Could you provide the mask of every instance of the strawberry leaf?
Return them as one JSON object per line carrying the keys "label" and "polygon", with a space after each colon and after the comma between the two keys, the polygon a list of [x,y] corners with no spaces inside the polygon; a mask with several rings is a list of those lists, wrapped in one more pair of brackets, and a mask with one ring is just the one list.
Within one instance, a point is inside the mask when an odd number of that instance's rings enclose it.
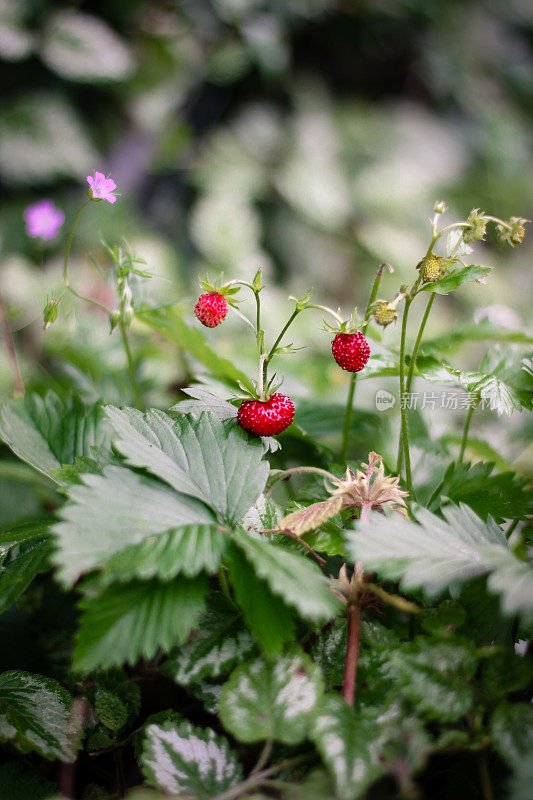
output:
{"label": "strawberry leaf", "polygon": [[86,407],[73,397],[64,401],[50,391],[43,397],[36,394],[29,394],[5,404],[0,413],[0,438],[24,461],[57,483],[59,482],[53,471],[65,464],[73,464],[78,457],[91,455],[92,447],[108,447],[110,430],[105,421],[102,409],[99,405]]}
{"label": "strawberry leaf", "polygon": [[106,414],[117,436],[113,443],[130,465],[146,469],[179,492],[198,498],[215,510],[230,524],[238,522],[263,491],[269,472],[269,464],[262,460],[265,450],[262,441],[246,434],[238,424],[230,421],[225,423],[209,412],[203,413],[198,420],[184,415],[175,420],[162,412],[154,410],[142,413],[132,409],[118,409],[108,405]]}
{"label": "strawberry leaf", "polygon": [[204,578],[183,579],[165,584],[155,580],[143,582],[133,581],[126,585],[114,585],[106,588],[94,597],[92,587],[80,604],[82,611],[73,659],[75,669],[85,673],[98,668],[107,668],[125,663],[133,664],[142,656],[152,659],[159,647],[166,653],[175,643],[185,641],[204,607],[207,591],[207,582]]}

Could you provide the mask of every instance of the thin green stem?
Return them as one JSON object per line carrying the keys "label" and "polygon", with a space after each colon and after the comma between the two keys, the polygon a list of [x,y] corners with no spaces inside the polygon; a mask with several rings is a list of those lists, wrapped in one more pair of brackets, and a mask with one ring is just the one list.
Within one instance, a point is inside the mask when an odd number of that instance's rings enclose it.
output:
{"label": "thin green stem", "polygon": [[108,314],[112,314],[112,310],[103,304],[91,298],[86,297],[79,293],[69,284],[67,284],[66,287],[69,292],[79,299],[88,303],[104,311]]}
{"label": "thin green stem", "polygon": [[342,446],[340,456],[340,463],[342,464],[346,463],[349,440],[349,436],[351,425],[351,420],[353,408],[353,404],[355,393],[357,373],[352,373],[349,384],[348,394],[346,402],[343,430]]}
{"label": "thin green stem", "polygon": [[83,212],[86,207],[91,201],[89,198],[82,206],[77,216],[71,231],[67,245],[64,263],[63,274],[63,279],[64,283],[67,288],[69,287],[68,274],[68,261],[75,232],[80,218]]}
{"label": "thin green stem", "polygon": [[257,788],[262,785],[264,781],[279,772],[302,763],[313,757],[311,753],[291,758],[287,758],[268,768],[251,775],[247,778],[235,786],[215,796],[213,800],[234,800],[249,791]]}
{"label": "thin green stem", "polygon": [[[341,465],[346,462],[351,424],[351,420],[353,409],[353,404],[355,393],[357,375],[354,371],[351,375],[346,404],[343,428],[343,433],[340,459]],[[370,318],[372,307],[376,299],[384,268],[383,264],[378,270],[375,279],[373,283],[362,326],[362,334],[366,331]]]}
{"label": "thin green stem", "polygon": [[265,357],[263,363],[263,385],[267,387],[267,376],[268,364],[272,358],[278,346],[286,332],[296,317],[300,313],[300,309],[296,308],[291,315],[268,353]]}
{"label": "thin green stem", "polygon": [[251,770],[250,776],[254,775],[259,772],[265,767],[271,756],[273,747],[273,739],[270,735],[265,741],[265,742],[255,767]]}
{"label": "thin green stem", "polygon": [[459,456],[457,464],[460,465],[463,461],[464,456],[467,444],[470,425],[471,421],[475,408],[474,404],[472,404],[465,419]]}
{"label": "thin green stem", "polygon": [[224,595],[231,605],[235,607],[235,603],[231,595],[227,579],[223,567],[218,570],[218,576],[221,588]]}
{"label": "thin green stem", "polygon": [[279,481],[287,478],[294,474],[310,473],[320,475],[331,480],[335,479],[334,475],[326,470],[320,468],[308,466],[303,466],[301,467],[296,467],[278,471],[268,480],[266,489],[269,491],[273,485]]}
{"label": "thin green stem", "polygon": [[82,214],[87,205],[91,202],[90,197],[82,206],[76,218],[71,231],[67,245],[65,256],[63,271],[63,281],[66,289],[79,299],[88,303],[110,314],[112,313],[111,309],[91,298],[86,297],[77,292],[70,284],[68,277],[68,262],[73,241],[76,229]]}
{"label": "thin green stem", "polygon": [[409,308],[412,300],[408,297],[406,300],[402,322],[400,354],[400,362],[399,366],[401,427],[401,433],[398,453],[397,472],[399,473],[401,469],[402,459],[402,448],[404,452],[405,461],[406,483],[408,492],[412,497],[412,485],[407,423],[407,410],[404,396],[405,386],[405,356],[406,332]]}
{"label": "thin green stem", "polygon": [[119,323],[122,339],[125,351],[127,357],[128,367],[134,398],[134,402],[135,408],[140,409],[142,408],[142,402],[136,374],[134,361],[130,345],[126,326],[122,318]]}
{"label": "thin green stem", "polygon": [[434,291],[430,296],[419,329],[411,357],[408,372],[406,386],[406,392],[410,391],[412,383],[414,371],[420,345],[428,318],[436,295]]}
{"label": "thin green stem", "polygon": [[261,334],[261,309],[260,292],[254,289],[254,293],[256,304],[256,326],[257,342],[260,355],[262,354],[264,346],[264,338]]}

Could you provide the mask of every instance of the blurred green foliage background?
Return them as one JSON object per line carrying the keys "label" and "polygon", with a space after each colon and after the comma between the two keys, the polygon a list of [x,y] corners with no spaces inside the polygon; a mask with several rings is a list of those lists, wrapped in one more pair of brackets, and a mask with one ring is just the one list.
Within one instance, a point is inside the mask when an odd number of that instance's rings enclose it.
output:
{"label": "blurred green foliage background", "polygon": [[[98,168],[118,182],[119,202],[92,204],[80,223],[72,257],[72,274],[78,290],[114,302],[88,255],[105,268],[110,265],[100,242],[127,243],[156,276],[148,288],[152,303],[180,301],[191,324],[199,273],[250,279],[260,265],[269,286],[265,300],[267,330],[275,336],[291,309],[285,297],[312,289],[316,302],[364,309],[377,265],[387,260],[396,272],[383,280],[380,296],[391,299],[402,282],[413,282],[415,266],[427,249],[434,200],[443,199],[451,206],[446,220],[464,219],[473,206],[501,217],[533,217],[531,116],[533,111],[533,6],[526,0],[223,0],[67,2],[41,0],[0,0],[0,187],[2,195],[0,277],[27,385],[123,403],[130,401],[124,355],[117,335],[110,336],[106,318],[67,299],[61,305],[60,320],[44,334],[41,315],[47,295],[59,292],[62,263],[70,226],[87,192],[86,175]],[[474,262],[496,267],[485,285],[471,284],[435,303],[429,335],[485,317],[509,329],[530,329],[532,236],[517,250],[498,248],[493,237],[479,247]],[[348,377],[334,365],[319,314],[305,313],[296,321],[292,341],[309,347],[275,365],[286,378],[284,388],[297,396],[344,400]],[[134,328],[147,401],[164,407],[175,401],[197,367],[137,322]],[[519,414],[506,421],[488,413],[477,418],[478,433],[509,461],[533,459],[524,449],[524,421]],[[44,245],[24,235],[23,208],[43,197],[51,198],[68,216],[58,238]],[[234,315],[219,333],[210,333],[214,348],[252,376],[256,374],[254,342]],[[376,378],[358,387],[357,405],[375,413],[375,390],[397,384]],[[431,417],[432,435],[461,430],[463,412],[449,412]],[[476,368],[488,345],[474,345],[453,359],[463,368]],[[0,353],[0,392],[10,394],[12,381],[4,349]],[[397,341],[398,329],[384,332],[384,342]],[[394,444],[388,433],[380,441],[384,452]]]}

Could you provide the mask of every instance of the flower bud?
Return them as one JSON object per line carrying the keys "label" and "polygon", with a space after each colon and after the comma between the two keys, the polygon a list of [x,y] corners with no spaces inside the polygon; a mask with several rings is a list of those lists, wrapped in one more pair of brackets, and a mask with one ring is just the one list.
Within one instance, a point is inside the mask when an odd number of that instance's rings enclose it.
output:
{"label": "flower bud", "polygon": [[123,314],[123,318],[125,325],[129,327],[130,326],[134,316],[134,311],[131,305],[128,305],[130,306],[124,308]]}
{"label": "flower bud", "polygon": [[43,312],[44,324],[44,330],[46,330],[57,320],[58,314],[58,309],[60,300],[53,297],[52,298],[48,298]]}
{"label": "flower bud", "polygon": [[502,243],[508,243],[512,247],[523,242],[525,235],[525,224],[527,224],[528,220],[516,217],[511,217],[508,222],[509,227],[502,225],[498,225],[496,229],[498,241]]}
{"label": "flower bud", "polygon": [[438,214],[442,214],[446,212],[448,208],[448,207],[444,201],[436,201],[434,207],[435,212]]}
{"label": "flower bud", "polygon": [[116,308],[110,315],[109,319],[110,323],[110,332],[112,333],[113,331],[119,323],[120,321],[120,311]]}
{"label": "flower bud", "polygon": [[484,240],[486,233],[486,227],[487,223],[484,217],[485,212],[482,212],[478,209],[473,209],[470,213],[467,220],[470,227],[463,229],[463,242],[468,243],[477,240]]}

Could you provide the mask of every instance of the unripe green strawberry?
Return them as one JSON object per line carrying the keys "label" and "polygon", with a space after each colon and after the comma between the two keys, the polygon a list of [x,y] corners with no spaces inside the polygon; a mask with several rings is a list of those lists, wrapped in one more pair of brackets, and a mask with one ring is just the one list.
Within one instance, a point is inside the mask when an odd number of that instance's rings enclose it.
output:
{"label": "unripe green strawberry", "polygon": [[397,309],[387,301],[383,300],[381,301],[377,301],[373,310],[373,317],[375,322],[379,325],[385,327],[397,320],[398,316]]}
{"label": "unripe green strawberry", "polygon": [[422,260],[418,266],[421,268],[423,281],[426,283],[431,283],[438,280],[444,276],[446,267],[444,258],[436,256],[435,254],[431,253],[427,258]]}

